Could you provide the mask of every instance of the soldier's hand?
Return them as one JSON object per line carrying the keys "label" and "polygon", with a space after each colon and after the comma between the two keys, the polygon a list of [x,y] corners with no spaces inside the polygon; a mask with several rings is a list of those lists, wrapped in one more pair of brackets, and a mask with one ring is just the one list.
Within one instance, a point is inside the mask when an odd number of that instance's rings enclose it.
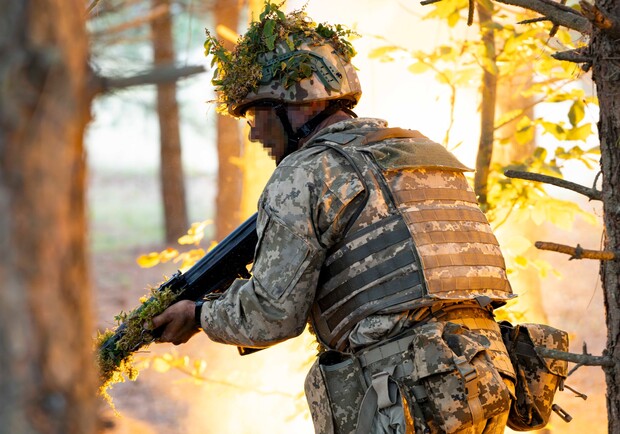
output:
{"label": "soldier's hand", "polygon": [[199,331],[195,323],[195,303],[188,300],[183,300],[170,306],[162,313],[152,319],[152,329],[163,327],[162,333],[158,340],[160,342],[169,342],[178,345],[186,342]]}

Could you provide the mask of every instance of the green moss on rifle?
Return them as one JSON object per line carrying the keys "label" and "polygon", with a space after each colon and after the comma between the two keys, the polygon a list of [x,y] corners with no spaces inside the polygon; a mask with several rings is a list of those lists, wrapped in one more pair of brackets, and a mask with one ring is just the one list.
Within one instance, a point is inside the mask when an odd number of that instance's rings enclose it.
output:
{"label": "green moss on rifle", "polygon": [[153,335],[143,328],[145,324],[151,324],[154,317],[160,314],[176,300],[178,295],[168,289],[158,290],[152,287],[149,298],[143,300],[139,307],[128,313],[121,311],[115,318],[118,326],[124,325],[124,331],[123,335],[116,344],[113,350],[107,350],[103,348],[104,344],[115,334],[115,330],[107,330],[98,336],[96,342],[100,383],[99,392],[111,405],[111,399],[108,393],[108,389],[115,384],[123,382],[127,379],[132,381],[137,378],[138,372],[134,365],[133,354],[136,350],[145,346],[153,341]]}
{"label": "green moss on rifle", "polygon": [[[246,34],[240,39],[232,52],[226,49],[221,41],[212,36],[206,29],[205,55],[213,55],[212,66],[216,66],[212,81],[218,93],[218,111],[223,112],[230,105],[242,102],[248,93],[256,90],[262,75],[262,67],[258,61],[260,55],[274,50],[277,44],[285,42],[292,51],[297,48],[304,42],[317,45],[331,44],[335,51],[348,61],[356,54],[352,45],[346,38],[356,34],[350,30],[346,29],[341,25],[317,24],[308,17],[303,9],[294,11],[286,15],[280,9],[284,2],[278,4],[265,2],[265,7],[258,21],[252,22]],[[300,62],[296,64],[283,64],[275,78],[288,86],[308,77],[309,63]]]}

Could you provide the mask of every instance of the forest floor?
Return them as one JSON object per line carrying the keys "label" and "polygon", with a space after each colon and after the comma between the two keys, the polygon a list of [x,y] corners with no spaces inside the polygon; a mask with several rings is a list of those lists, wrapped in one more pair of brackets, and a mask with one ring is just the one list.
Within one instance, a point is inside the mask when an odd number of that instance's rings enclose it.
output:
{"label": "forest floor", "polygon": [[[137,381],[118,384],[111,391],[116,413],[105,403],[101,402],[101,412],[105,425],[104,434],[167,434],[222,433],[226,434],[293,433],[313,433],[303,397],[303,379],[313,352],[312,344],[304,337],[248,357],[239,357],[236,349],[214,344],[201,334],[183,346],[153,345],[139,356],[142,369]],[[148,286],[157,284],[176,270],[176,264],[170,263],[150,269],[140,268],[135,261],[139,255],[169,247],[162,242],[158,179],[152,174],[97,173],[93,171],[90,182],[91,264],[97,329],[103,330],[114,326],[113,318],[121,311],[131,310],[148,291]],[[562,273],[562,278],[549,277],[543,280],[543,301],[550,324],[571,332],[571,351],[581,353],[583,341],[587,342],[589,353],[600,354],[605,344],[602,298],[595,262],[575,261],[568,265],[566,257],[550,254],[544,258]],[[605,388],[602,370],[585,366],[569,378],[567,384],[588,396],[587,402],[577,398],[568,390],[557,394],[556,401],[575,418],[569,425],[553,415],[546,432],[602,434],[606,432]],[[211,217],[209,208],[213,202],[213,181],[208,175],[188,175],[187,193],[191,220],[198,221]],[[562,244],[597,246],[601,234],[579,221],[573,231],[561,235]],[[186,372],[201,365],[208,367],[193,377]]]}

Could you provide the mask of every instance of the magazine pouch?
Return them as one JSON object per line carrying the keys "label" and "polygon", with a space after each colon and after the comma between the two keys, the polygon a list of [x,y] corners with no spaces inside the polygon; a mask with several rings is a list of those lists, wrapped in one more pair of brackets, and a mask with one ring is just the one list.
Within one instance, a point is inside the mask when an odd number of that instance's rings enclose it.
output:
{"label": "magazine pouch", "polygon": [[463,326],[448,322],[433,322],[416,327],[410,349],[414,368],[410,377],[404,381],[408,395],[408,401],[413,402],[413,413],[422,417],[432,432],[455,433],[472,426],[481,421],[508,411],[511,399],[509,390],[491,361],[486,351],[490,344],[487,338],[471,331]]}
{"label": "magazine pouch", "polygon": [[348,434],[354,432],[356,428],[359,407],[366,390],[366,385],[359,362],[353,355],[334,351],[327,351],[320,354],[307,376],[305,383],[305,392],[315,428],[316,434]]}
{"label": "magazine pouch", "polygon": [[536,348],[545,348],[563,351],[568,351],[569,343],[568,334],[564,331],[542,324],[519,324],[515,326],[506,321],[500,323],[502,336],[515,370],[517,378],[515,389],[516,398],[512,404],[507,425],[512,429],[518,431],[527,431],[542,428],[547,424],[552,410],[554,395],[566,377],[568,362],[540,356]]}

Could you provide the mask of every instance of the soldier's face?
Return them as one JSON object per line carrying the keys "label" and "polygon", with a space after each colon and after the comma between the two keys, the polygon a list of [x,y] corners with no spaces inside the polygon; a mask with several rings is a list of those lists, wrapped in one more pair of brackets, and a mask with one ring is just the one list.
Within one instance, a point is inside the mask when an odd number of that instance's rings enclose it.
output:
{"label": "soldier's face", "polygon": [[283,157],[286,148],[287,140],[287,136],[280,120],[272,107],[255,106],[248,109],[244,115],[250,127],[249,140],[260,143],[269,151],[270,155],[278,161]]}

